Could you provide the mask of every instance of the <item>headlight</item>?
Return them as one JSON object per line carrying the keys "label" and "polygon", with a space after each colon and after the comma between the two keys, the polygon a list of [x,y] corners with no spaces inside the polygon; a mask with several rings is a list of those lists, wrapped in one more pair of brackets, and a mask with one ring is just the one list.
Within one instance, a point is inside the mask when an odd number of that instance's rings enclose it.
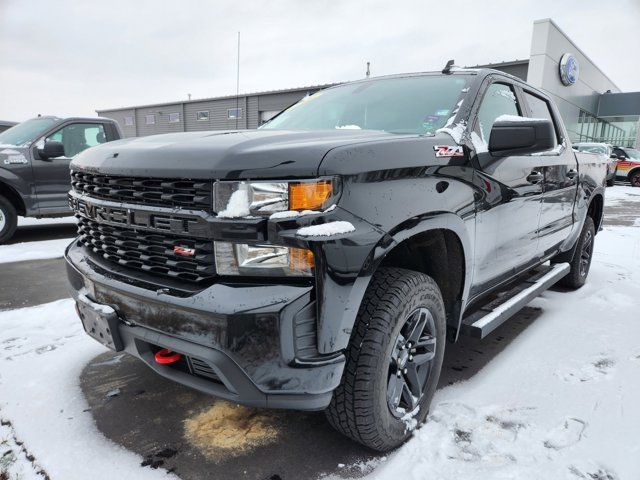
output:
{"label": "headlight", "polygon": [[313,255],[310,250],[277,246],[238,244],[227,242],[215,242],[215,257],[217,273],[221,275],[266,276],[311,276],[314,264]]}
{"label": "headlight", "polygon": [[216,182],[214,208],[220,218],[235,218],[251,216],[268,216],[276,212],[291,210],[320,210],[331,206],[335,201],[338,191],[337,178],[304,181],[284,182],[249,181],[235,182],[220,181]]}

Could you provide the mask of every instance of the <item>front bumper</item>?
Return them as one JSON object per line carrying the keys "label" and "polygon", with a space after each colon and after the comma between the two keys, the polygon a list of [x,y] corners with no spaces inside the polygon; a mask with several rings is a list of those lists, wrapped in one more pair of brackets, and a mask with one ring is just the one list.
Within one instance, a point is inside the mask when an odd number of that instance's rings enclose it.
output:
{"label": "front bumper", "polygon": [[[217,283],[193,294],[179,295],[161,289],[154,291],[119,279],[86,254],[74,240],[65,253],[71,293],[76,300],[82,292],[98,303],[112,306],[122,321],[117,325],[125,351],[139,358],[162,376],[209,394],[249,406],[306,410],[322,410],[329,404],[333,391],[340,383],[345,361],[343,353],[322,355],[309,348],[309,338],[315,335],[315,307],[312,287],[307,285],[288,285]],[[164,347],[182,354],[187,359],[184,364],[173,366],[156,364],[153,352]]]}

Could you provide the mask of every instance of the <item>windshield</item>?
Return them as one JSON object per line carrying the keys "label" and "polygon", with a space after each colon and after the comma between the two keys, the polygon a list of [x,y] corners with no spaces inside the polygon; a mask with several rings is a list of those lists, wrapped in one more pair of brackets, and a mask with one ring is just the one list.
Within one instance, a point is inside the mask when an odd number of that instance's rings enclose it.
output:
{"label": "windshield", "polygon": [[472,77],[459,75],[425,76],[380,79],[344,85],[324,90],[303,99],[261,127],[265,129],[318,130],[337,129],[357,129],[380,130],[392,133],[419,134],[433,134],[438,129],[444,127],[456,106],[467,90],[467,85]]}
{"label": "windshield", "polygon": [[21,146],[36,139],[53,125],[57,120],[50,118],[34,118],[21,123],[1,133],[0,134],[0,145],[4,145]]}

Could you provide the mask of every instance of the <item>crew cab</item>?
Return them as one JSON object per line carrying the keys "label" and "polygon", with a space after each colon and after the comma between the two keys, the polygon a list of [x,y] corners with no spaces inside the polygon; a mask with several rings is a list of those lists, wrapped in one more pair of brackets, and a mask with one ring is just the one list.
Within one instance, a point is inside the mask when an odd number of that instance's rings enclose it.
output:
{"label": "crew cab", "polygon": [[400,445],[425,418],[438,381],[446,345],[464,335],[485,337],[541,292],[558,282],[572,289],[584,285],[589,271],[595,236],[602,225],[606,164],[599,156],[575,152],[552,98],[515,77],[490,69],[464,70],[448,65],[443,71],[366,79],[329,88],[303,99],[256,130],[170,134],[112,142],[83,152],[72,161],[71,205],[79,219],[79,235],[65,251],[70,290],[87,334],[110,348],[136,356],[163,377],[234,402],[259,407],[326,411],[329,422],[342,433],[375,450],[386,451]]}
{"label": "crew cab", "polygon": [[62,118],[51,116],[39,116],[16,125],[0,133],[0,243],[8,241],[13,235],[17,227],[17,217],[55,217],[73,215],[68,206],[67,195],[70,188],[69,166],[71,159],[84,150],[96,145],[121,138],[121,133],[116,121],[104,118]]}

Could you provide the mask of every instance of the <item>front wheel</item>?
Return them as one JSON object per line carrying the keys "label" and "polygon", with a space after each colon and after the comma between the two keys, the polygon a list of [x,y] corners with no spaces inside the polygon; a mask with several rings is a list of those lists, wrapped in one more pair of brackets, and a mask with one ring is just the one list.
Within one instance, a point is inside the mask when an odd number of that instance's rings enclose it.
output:
{"label": "front wheel", "polygon": [[571,268],[568,274],[559,281],[558,284],[572,289],[576,289],[582,287],[585,283],[589,272],[593,254],[595,233],[595,228],[593,220],[590,216],[587,216],[584,223],[573,257],[570,263]]}
{"label": "front wheel", "polygon": [[13,235],[17,227],[17,212],[13,205],[9,200],[2,196],[0,196],[0,244],[1,244],[9,240]]}
{"label": "front wheel", "polygon": [[360,308],[350,343],[346,353],[347,359],[343,377],[326,412],[327,418],[334,428],[356,441],[375,450],[384,452],[399,446],[410,437],[414,428],[426,419],[430,403],[436,388],[443,362],[446,326],[444,306],[440,290],[434,280],[425,274],[398,268],[381,268],[374,276]]}

